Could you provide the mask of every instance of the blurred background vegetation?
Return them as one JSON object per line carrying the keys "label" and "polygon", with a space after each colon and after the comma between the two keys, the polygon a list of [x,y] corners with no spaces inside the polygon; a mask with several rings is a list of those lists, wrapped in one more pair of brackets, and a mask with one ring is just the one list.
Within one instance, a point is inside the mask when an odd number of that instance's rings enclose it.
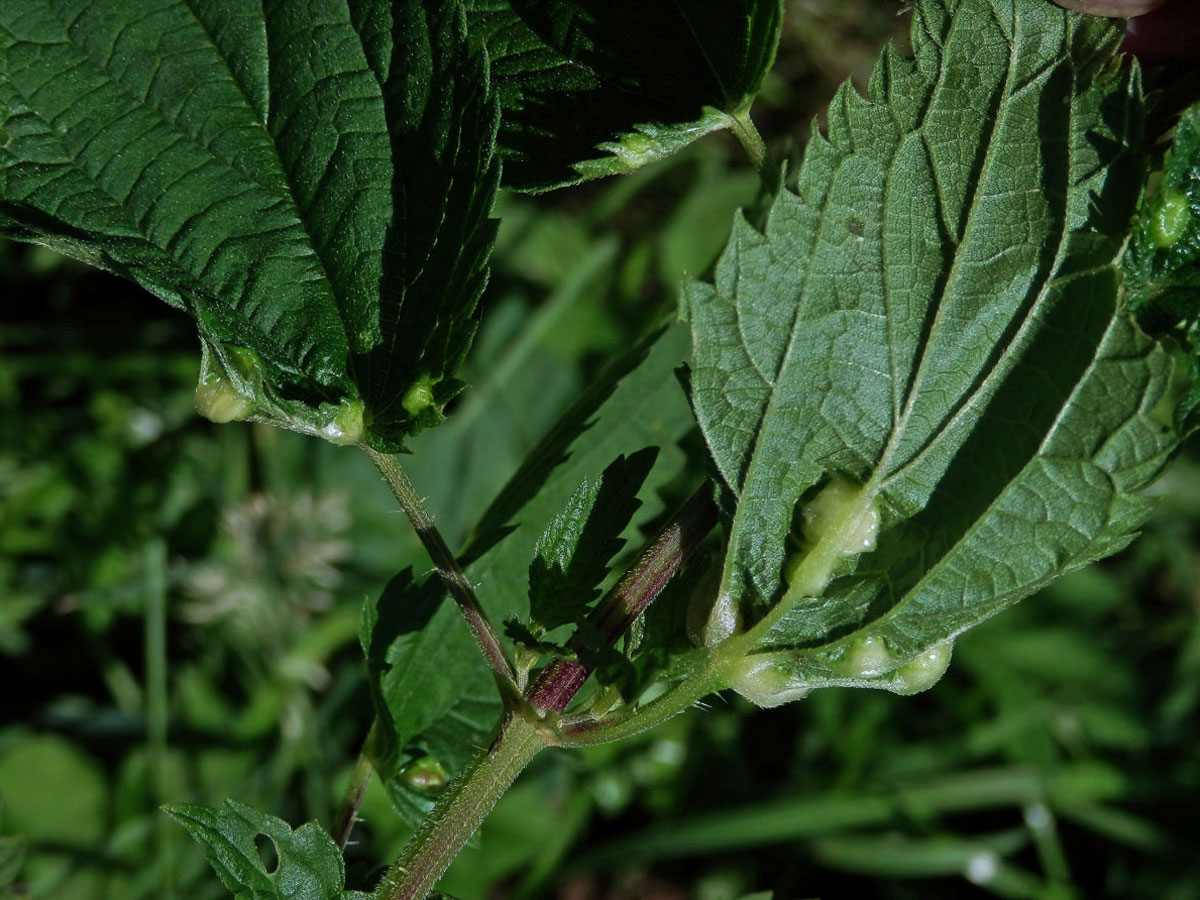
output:
{"label": "blurred background vegetation", "polygon": [[[156,808],[163,802],[239,799],[298,823],[315,818],[328,825],[370,718],[356,630],[361,608],[403,564],[427,568],[412,533],[362,455],[263,426],[208,424],[193,412],[198,343],[189,320],[126,283],[31,247],[0,244],[0,898],[223,898],[198,848]],[[959,640],[950,672],[933,691],[914,697],[831,690],[765,713],[724,697],[634,742],[582,752],[544,754],[505,799],[447,878],[447,889],[465,898],[632,898],[728,900],[771,889],[778,900],[806,897],[1200,898],[1200,457],[1193,443],[1155,489],[1163,500],[1144,537],[1122,556],[1073,575]],[[507,196],[484,322],[466,377],[474,386],[445,426],[415,441],[410,472],[453,543],[460,539],[536,440],[602,364],[670,311],[680,274],[705,275],[725,240],[734,209],[755,203],[759,184],[731,141],[715,136],[668,162],[630,177],[534,198]],[[908,29],[894,0],[797,0],[791,3],[782,51],[754,115],[778,153],[800,140],[843,77],[863,82],[880,44]],[[351,886],[363,886],[405,838],[382,791],[371,789],[349,855]]]}

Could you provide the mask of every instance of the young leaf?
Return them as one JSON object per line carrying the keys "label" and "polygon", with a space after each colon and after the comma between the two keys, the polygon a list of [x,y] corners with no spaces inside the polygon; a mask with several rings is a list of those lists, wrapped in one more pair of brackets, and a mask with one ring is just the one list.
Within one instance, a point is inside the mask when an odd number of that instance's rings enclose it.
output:
{"label": "young leaf", "polygon": [[[263,900],[367,900],[367,895],[344,889],[345,874],[342,856],[329,834],[315,822],[310,822],[293,831],[286,822],[233,800],[226,800],[220,808],[190,804],[173,805],[165,808],[205,849],[205,855],[225,886],[237,896]],[[260,853],[255,840],[263,835],[273,846],[277,860],[270,872]]]}
{"label": "young leaf", "polygon": [[506,184],[522,190],[542,190],[634,169],[671,154],[706,133],[733,125],[733,117],[745,114],[774,58],[784,17],[781,0],[679,0],[669,3],[647,3],[634,0],[467,0],[471,37],[487,47],[503,111],[500,138]]}
{"label": "young leaf", "polygon": [[[1041,0],[923,0],[914,9],[914,61],[888,48],[872,73],[867,99],[844,85],[830,107],[828,136],[814,135],[798,173],[797,188],[778,194],[763,234],[740,222],[712,285],[692,284],[684,307],[694,332],[693,404],[717,467],[738,498],[721,589],[778,654],[748,660],[742,684],[762,702],[813,683],[861,683],[917,657],[1071,568],[1113,552],[1128,542],[1150,508],[1135,492],[1156,474],[1176,439],[1156,408],[1167,384],[1168,360],[1130,322],[1122,308],[1116,260],[1137,190],[1140,102],[1136,74],[1109,66],[1120,31],[1106,21],[1069,14]],[[804,518],[804,548],[783,582],[788,534]]]}
{"label": "young leaf", "polygon": [[657,456],[657,448],[646,448],[628,457],[620,456],[596,478],[584,480],[539,538],[529,570],[530,619],[537,632],[543,633],[581,620],[590,604],[599,594],[598,586],[607,575],[609,562],[623,544],[620,535],[640,505],[637,495]]}
{"label": "young leaf", "polygon": [[228,4],[174,4],[157,0],[43,1],[10,0],[0,12],[0,233],[40,243],[125,276],[195,317],[205,353],[196,403],[213,419],[256,418],[346,443],[365,438],[382,449],[397,449],[405,436],[439,420],[438,408],[458,389],[450,375],[469,344],[493,229],[487,218],[498,175],[491,153],[497,117],[482,60],[468,53],[461,10],[454,1],[314,0],[301,15],[279,1],[239,10]]}
{"label": "young leaf", "polygon": [[1175,413],[1181,430],[1190,431],[1200,424],[1200,345],[1196,331],[1200,318],[1200,140],[1200,104],[1189,108],[1181,118],[1155,194],[1144,202],[1123,262],[1130,307],[1145,330],[1152,334],[1176,334],[1190,350],[1191,387],[1181,399]]}

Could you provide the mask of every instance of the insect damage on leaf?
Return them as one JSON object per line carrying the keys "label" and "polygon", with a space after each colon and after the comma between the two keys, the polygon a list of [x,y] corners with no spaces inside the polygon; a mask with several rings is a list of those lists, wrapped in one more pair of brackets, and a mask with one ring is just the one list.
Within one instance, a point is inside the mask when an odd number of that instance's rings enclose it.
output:
{"label": "insect damage on leaf", "polygon": [[[761,231],[740,219],[711,284],[689,282],[681,306],[693,330],[692,403],[716,467],[737,501],[718,595],[737,604],[747,638],[759,642],[735,680],[762,701],[826,684],[860,683],[913,691],[935,676],[951,638],[1070,569],[1125,546],[1151,508],[1138,491],[1158,473],[1178,439],[1154,411],[1169,389],[1170,360],[1129,322],[1116,265],[1136,199],[1142,105],[1137,73],[1108,64],[1121,36],[1113,24],[1066,12],[1040,0],[923,0],[913,9],[913,60],[889,47],[875,67],[865,97],[844,85],[830,107],[828,133],[812,135],[793,187],[779,191]],[[800,552],[787,559],[798,504],[802,505]]]}
{"label": "insect damage on leaf", "polygon": [[418,417],[426,410],[436,406],[434,390],[437,381],[428,375],[423,375],[409,386],[402,397],[401,404],[407,413],[414,418]]}
{"label": "insect damage on leaf", "polygon": [[760,708],[771,708],[802,699],[811,692],[812,686],[801,678],[786,671],[770,656],[749,655],[739,662],[730,676],[729,687]]}
{"label": "insect damage on leaf", "polygon": [[1192,214],[1190,201],[1186,194],[1175,188],[1169,187],[1162,192],[1150,214],[1151,218],[1150,231],[1154,244],[1161,249],[1166,249],[1176,244],[1186,233]]}
{"label": "insect damage on leaf", "polygon": [[900,694],[914,694],[929,689],[944,675],[950,664],[953,648],[953,641],[947,641],[935,646],[897,669],[887,689]]}

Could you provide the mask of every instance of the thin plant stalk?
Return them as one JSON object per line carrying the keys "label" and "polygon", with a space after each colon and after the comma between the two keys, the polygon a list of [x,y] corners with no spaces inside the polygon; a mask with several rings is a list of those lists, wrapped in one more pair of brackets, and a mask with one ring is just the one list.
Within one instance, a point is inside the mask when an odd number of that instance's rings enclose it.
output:
{"label": "thin plant stalk", "polygon": [[357,759],[348,784],[335,817],[332,835],[339,849],[345,850],[352,832],[374,768],[366,749],[371,746],[376,725],[372,725],[371,730]]}
{"label": "thin plant stalk", "polygon": [[[615,643],[660,593],[716,524],[719,513],[706,484],[682,506],[591,613],[587,620],[607,645]],[[577,660],[559,659],[551,662],[542,672],[529,693],[530,700],[539,711],[563,712],[590,674],[590,669]]]}
{"label": "thin plant stalk", "polygon": [[[449,786],[374,893],[374,900],[423,900],[502,795],[529,762],[546,746],[562,743],[554,730],[559,712],[567,706],[591,672],[573,660],[553,660],[530,689],[528,701],[523,701],[519,709],[509,711],[495,738]],[[590,620],[609,642],[615,642],[666,586],[715,525],[719,516],[707,484],[682,506],[595,609]]]}
{"label": "thin plant stalk", "polygon": [[519,715],[510,715],[489,747],[482,751],[450,785],[408,843],[398,860],[385,876],[374,896],[375,900],[424,900],[453,860],[518,775],[548,743],[536,725]]}
{"label": "thin plant stalk", "polygon": [[738,140],[764,183],[773,190],[777,185],[778,176],[765,143],[749,114],[749,108],[744,108],[729,115],[729,123],[730,129]]}
{"label": "thin plant stalk", "polygon": [[466,621],[494,676],[506,704],[519,695],[513,666],[505,653],[495,630],[484,611],[456,557],[450,550],[419,495],[396,458],[362,444],[363,449],[375,465],[410,521]]}

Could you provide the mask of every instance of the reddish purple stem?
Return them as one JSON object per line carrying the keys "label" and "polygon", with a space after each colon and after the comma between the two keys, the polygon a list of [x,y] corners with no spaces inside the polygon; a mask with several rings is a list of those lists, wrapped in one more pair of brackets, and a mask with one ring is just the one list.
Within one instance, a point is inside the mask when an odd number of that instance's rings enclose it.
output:
{"label": "reddish purple stem", "polygon": [[[588,620],[608,645],[614,644],[662,591],[717,522],[718,512],[707,484],[684,504],[592,612]],[[533,705],[540,710],[562,712],[582,687],[592,670],[575,660],[555,659],[542,671],[528,695]],[[578,651],[582,648],[568,644],[569,649]]]}

